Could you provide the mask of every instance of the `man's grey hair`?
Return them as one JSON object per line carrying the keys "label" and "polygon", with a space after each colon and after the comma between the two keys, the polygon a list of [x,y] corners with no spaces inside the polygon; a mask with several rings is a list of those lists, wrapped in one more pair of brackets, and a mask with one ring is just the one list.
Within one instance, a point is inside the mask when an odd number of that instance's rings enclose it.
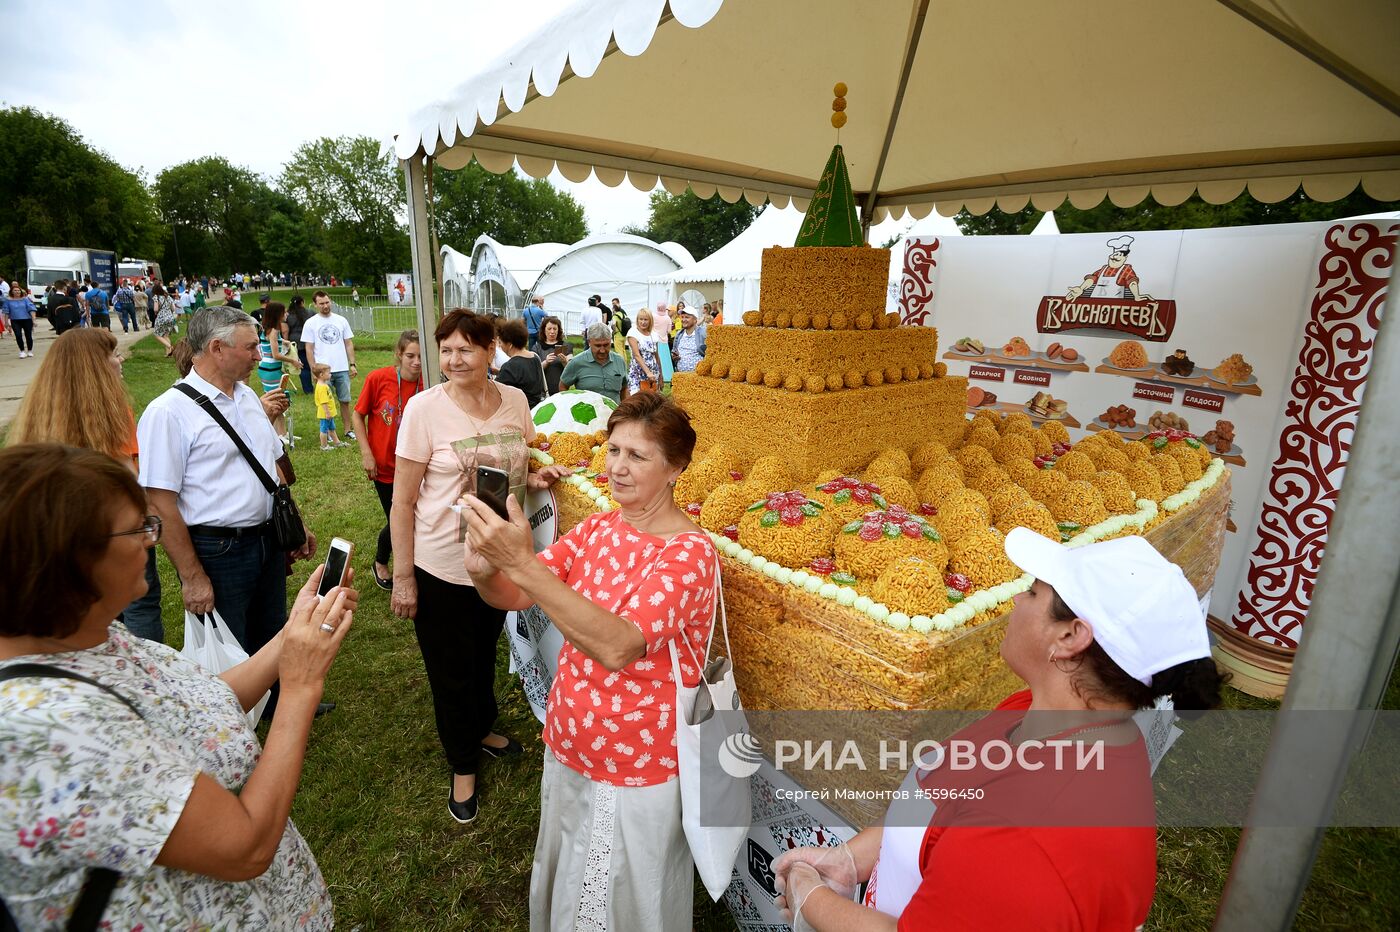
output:
{"label": "man's grey hair", "polygon": [[611,329],[607,324],[599,322],[592,324],[587,327],[584,335],[586,341],[606,339],[611,341],[612,337],[612,333]]}
{"label": "man's grey hair", "polygon": [[232,307],[217,306],[203,309],[193,316],[188,327],[187,339],[195,355],[204,354],[212,341],[217,340],[226,344],[230,343],[233,332],[240,326],[257,327],[254,318],[244,311]]}

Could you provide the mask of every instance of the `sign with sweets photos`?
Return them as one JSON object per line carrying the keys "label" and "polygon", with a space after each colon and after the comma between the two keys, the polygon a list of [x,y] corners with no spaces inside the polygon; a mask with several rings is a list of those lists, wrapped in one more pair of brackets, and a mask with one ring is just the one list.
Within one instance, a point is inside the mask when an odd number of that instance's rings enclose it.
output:
{"label": "sign with sweets photos", "polygon": [[[1160,430],[1185,431],[1206,445],[1233,470],[1232,524],[1210,603],[1211,615],[1242,633],[1279,646],[1296,647],[1326,538],[1314,531],[1334,508],[1394,258],[1400,213],[1371,219],[1201,230],[1025,236],[914,237],[907,240],[900,312],[903,323],[937,326],[948,374],[981,377],[990,366],[1013,371],[996,389],[996,409],[1025,412],[1036,424],[1059,419],[1077,440],[1092,431],[1113,430],[1130,441]],[[969,390],[969,403],[985,408],[989,385]]]}

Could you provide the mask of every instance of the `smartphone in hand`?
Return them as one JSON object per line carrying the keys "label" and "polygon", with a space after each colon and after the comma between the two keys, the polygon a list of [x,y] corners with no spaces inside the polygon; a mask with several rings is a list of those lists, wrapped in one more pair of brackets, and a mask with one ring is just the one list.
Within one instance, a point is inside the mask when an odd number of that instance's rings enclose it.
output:
{"label": "smartphone in hand", "polygon": [[476,496],[490,507],[504,520],[509,520],[506,501],[510,491],[509,475],[505,472],[492,467],[478,466],[476,472]]}
{"label": "smartphone in hand", "polygon": [[318,599],[324,598],[335,587],[344,585],[350,569],[350,562],[354,547],[353,542],[334,536],[330,543],[324,570],[317,591]]}

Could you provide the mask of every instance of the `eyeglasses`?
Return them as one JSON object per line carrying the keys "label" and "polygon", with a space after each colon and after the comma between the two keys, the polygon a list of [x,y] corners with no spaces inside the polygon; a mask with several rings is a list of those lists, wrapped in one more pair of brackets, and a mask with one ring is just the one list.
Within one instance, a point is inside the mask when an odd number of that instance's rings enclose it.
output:
{"label": "eyeglasses", "polygon": [[161,517],[154,515],[146,515],[142,525],[135,529],[110,534],[109,537],[126,536],[140,534],[144,534],[150,543],[157,543],[161,538],[163,525]]}

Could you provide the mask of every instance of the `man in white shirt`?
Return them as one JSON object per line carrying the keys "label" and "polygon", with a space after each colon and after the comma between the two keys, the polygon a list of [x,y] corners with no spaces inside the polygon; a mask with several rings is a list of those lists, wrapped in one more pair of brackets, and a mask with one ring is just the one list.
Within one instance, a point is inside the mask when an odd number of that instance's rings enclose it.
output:
{"label": "man in white shirt", "polygon": [[[331,388],[339,403],[343,425],[350,426],[351,377],[357,374],[352,328],[344,316],[333,313],[331,300],[326,292],[317,290],[313,296],[316,312],[303,326],[302,339],[305,344],[309,370],[318,364],[327,364],[331,370]],[[346,430],[345,437],[349,440],[356,440],[354,430]]]}
{"label": "man in white shirt", "polygon": [[[185,610],[201,615],[216,608],[250,656],[276,636],[286,620],[286,559],[271,536],[272,496],[225,430],[183,392],[173,387],[148,404],[138,424],[138,443],[141,450],[139,480],[163,526],[162,544],[179,573]],[[252,318],[241,310],[212,306],[191,320],[187,338],[194,351],[193,369],[183,381],[211,400],[270,476],[276,477],[282,448],[263,403],[245,381],[259,361],[259,337]],[[316,554],[316,537],[307,530],[307,543],[292,556],[299,560]],[[285,411],[284,394],[276,403]]]}
{"label": "man in white shirt", "polygon": [[587,308],[583,311],[580,335],[586,334],[592,324],[601,324],[603,321],[603,315],[602,310],[598,305],[598,300],[596,295],[589,299]]}

